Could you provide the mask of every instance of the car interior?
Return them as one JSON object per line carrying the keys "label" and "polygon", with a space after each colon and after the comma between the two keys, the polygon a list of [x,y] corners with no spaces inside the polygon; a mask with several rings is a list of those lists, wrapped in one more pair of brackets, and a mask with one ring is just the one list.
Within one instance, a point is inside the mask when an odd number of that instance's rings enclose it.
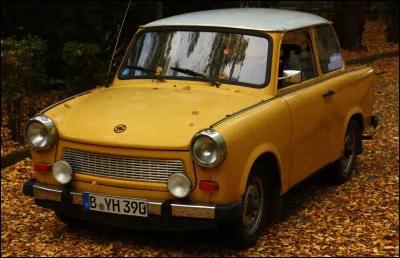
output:
{"label": "car interior", "polygon": [[[288,37],[285,36],[282,44],[280,49],[279,72],[278,76],[282,78],[284,70],[297,70],[301,71],[302,77],[302,81],[308,80],[313,78],[317,76],[314,61],[313,53],[312,53],[309,41],[305,33],[292,32],[294,33],[287,33]],[[279,80],[278,85],[278,89],[293,85],[293,83],[284,82],[283,80]]]}

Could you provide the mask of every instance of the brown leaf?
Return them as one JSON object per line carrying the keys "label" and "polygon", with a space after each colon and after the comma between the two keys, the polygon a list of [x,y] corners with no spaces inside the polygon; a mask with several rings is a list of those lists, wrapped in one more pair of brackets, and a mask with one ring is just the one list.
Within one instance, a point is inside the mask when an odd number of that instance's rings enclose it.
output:
{"label": "brown leaf", "polygon": [[72,107],[66,103],[65,102],[64,106],[69,109]]}
{"label": "brown leaf", "polygon": [[196,125],[194,123],[190,123],[189,126],[191,126],[191,127]]}
{"label": "brown leaf", "polygon": [[229,54],[230,50],[228,49],[224,49],[224,54],[227,55]]}
{"label": "brown leaf", "polygon": [[156,69],[156,75],[160,75],[162,73],[163,69],[161,66],[158,66]]}
{"label": "brown leaf", "polygon": [[219,77],[221,80],[225,80],[223,79],[227,78],[227,76],[223,71],[220,75],[219,73]]}
{"label": "brown leaf", "polygon": [[194,115],[198,115],[200,113],[197,111],[193,111],[192,114]]}
{"label": "brown leaf", "polygon": [[190,90],[192,88],[189,86],[184,86],[183,89],[186,90]]}

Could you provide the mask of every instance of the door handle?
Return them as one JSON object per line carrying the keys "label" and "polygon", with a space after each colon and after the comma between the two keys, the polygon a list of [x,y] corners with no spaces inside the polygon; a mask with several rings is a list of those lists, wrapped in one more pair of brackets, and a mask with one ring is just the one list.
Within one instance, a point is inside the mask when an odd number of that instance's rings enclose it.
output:
{"label": "door handle", "polygon": [[323,96],[324,98],[327,97],[331,96],[335,94],[335,91],[331,89],[329,90],[327,91],[329,92],[324,93]]}

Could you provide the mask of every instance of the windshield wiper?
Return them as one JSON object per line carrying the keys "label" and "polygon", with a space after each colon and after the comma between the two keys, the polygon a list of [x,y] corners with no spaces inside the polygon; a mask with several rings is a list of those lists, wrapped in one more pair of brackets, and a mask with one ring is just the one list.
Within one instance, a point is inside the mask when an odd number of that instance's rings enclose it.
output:
{"label": "windshield wiper", "polygon": [[148,72],[146,73],[151,73],[153,74],[155,78],[162,82],[166,82],[165,80],[158,75],[157,74],[156,72],[147,68],[140,66],[126,66],[127,68],[134,69],[139,71]]}
{"label": "windshield wiper", "polygon": [[195,71],[188,69],[176,67],[171,67],[169,68],[175,71],[179,72],[196,77],[200,77],[204,78],[218,88],[221,84],[221,83],[214,80],[213,80],[207,76],[203,74],[195,72]]}

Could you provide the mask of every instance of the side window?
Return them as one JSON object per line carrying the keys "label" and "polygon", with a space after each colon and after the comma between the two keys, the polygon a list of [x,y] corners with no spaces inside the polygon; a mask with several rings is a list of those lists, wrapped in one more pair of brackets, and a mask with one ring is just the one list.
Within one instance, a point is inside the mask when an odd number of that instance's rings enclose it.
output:
{"label": "side window", "polygon": [[[317,77],[314,60],[310,37],[307,31],[303,30],[299,30],[286,33],[281,44],[279,77],[283,76],[283,70],[296,70],[301,71],[302,77],[302,82]],[[284,82],[281,79],[278,84],[278,89],[292,85],[292,83]]]}
{"label": "side window", "polygon": [[325,74],[332,71],[342,68],[343,62],[341,54],[334,34],[330,26],[324,25],[323,26],[319,26],[315,28],[315,39],[321,67],[322,72]]}

